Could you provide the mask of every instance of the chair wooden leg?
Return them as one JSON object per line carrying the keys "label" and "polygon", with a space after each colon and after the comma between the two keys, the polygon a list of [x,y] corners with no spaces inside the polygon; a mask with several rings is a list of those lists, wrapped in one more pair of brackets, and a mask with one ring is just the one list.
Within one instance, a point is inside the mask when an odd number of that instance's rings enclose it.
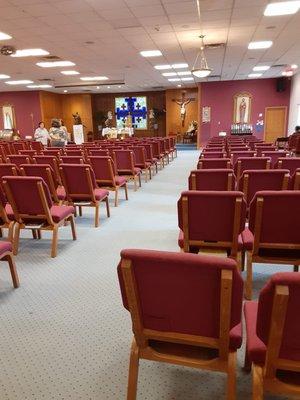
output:
{"label": "chair wooden leg", "polygon": [[80,206],[78,207],[79,211],[79,216],[82,217],[82,207]]}
{"label": "chair wooden leg", "polygon": [[53,227],[52,245],[51,252],[51,257],[54,258],[57,256],[57,252],[58,238],[58,226],[56,223]]}
{"label": "chair wooden leg", "polygon": [[139,182],[139,186],[140,188],[142,184],[141,181],[141,174],[139,174],[138,177]]}
{"label": "chair wooden leg", "polygon": [[138,373],[139,363],[139,350],[136,344],[135,339],[133,339],[131,350],[130,359],[129,372],[128,381],[127,396],[127,400],[136,400],[137,394]]}
{"label": "chair wooden leg", "polygon": [[145,183],[149,182],[148,181],[148,171],[146,168],[144,171],[144,175]]}
{"label": "chair wooden leg", "polygon": [[294,265],[294,269],[293,267],[294,272],[299,272],[299,265]]}
{"label": "chair wooden leg", "polygon": [[106,206],[107,216],[108,217],[110,217],[110,211],[109,200],[107,196],[105,199]]}
{"label": "chair wooden leg", "polygon": [[252,298],[252,289],[253,281],[252,254],[249,250],[247,253],[247,266],[246,277],[245,292],[245,296],[247,300],[251,300]]}
{"label": "chair wooden leg", "polygon": [[241,271],[244,271],[245,269],[245,250],[242,250],[241,255]]}
{"label": "chair wooden leg", "polygon": [[14,231],[15,224],[16,223],[12,222],[9,224],[8,231],[8,240],[12,243],[13,243]]}
{"label": "chair wooden leg", "polygon": [[117,186],[115,189],[115,204],[114,202],[115,207],[118,207],[118,199],[119,189]]}
{"label": "chair wooden leg", "polygon": [[37,239],[37,234],[36,229],[32,229],[31,232],[32,230],[32,235],[33,239]]}
{"label": "chair wooden leg", "polygon": [[149,174],[149,178],[151,181],[152,177],[152,170],[151,165],[148,170]]}
{"label": "chair wooden leg", "polygon": [[236,258],[238,270],[241,272],[242,270],[242,252],[238,252]]}
{"label": "chair wooden leg", "polygon": [[263,384],[263,369],[261,366],[253,364],[252,369],[252,399],[255,400],[263,400],[264,395]]}
{"label": "chair wooden leg", "polygon": [[235,350],[234,352],[230,351],[228,355],[228,366],[227,387],[227,400],[235,400],[236,398],[236,354]]}
{"label": "chair wooden leg", "polygon": [[41,230],[37,230],[37,238],[39,241],[42,237]]}
{"label": "chair wooden leg", "polygon": [[99,210],[100,206],[98,201],[95,206],[95,227],[98,227],[99,225]]}
{"label": "chair wooden leg", "polygon": [[134,191],[137,191],[137,181],[136,183],[137,176],[134,176]]}
{"label": "chair wooden leg", "polygon": [[251,373],[251,363],[249,359],[247,349],[245,351],[244,364],[244,368],[243,366],[244,371],[249,373],[250,371]]}
{"label": "chair wooden leg", "polygon": [[128,199],[128,190],[127,183],[125,183],[124,187],[125,193],[125,197],[127,201]]}
{"label": "chair wooden leg", "polygon": [[1,227],[0,229],[0,236],[2,239],[3,236],[3,232]]}
{"label": "chair wooden leg", "polygon": [[76,240],[77,238],[76,230],[75,221],[74,215],[71,215],[69,218],[71,228],[72,236],[73,240]]}
{"label": "chair wooden leg", "polygon": [[18,254],[19,243],[20,229],[20,224],[18,223],[16,223],[15,233],[13,243],[13,254],[16,255]]}
{"label": "chair wooden leg", "polygon": [[14,288],[18,288],[20,285],[19,279],[15,263],[14,259],[12,254],[8,254],[6,257],[6,258],[8,262],[12,279]]}

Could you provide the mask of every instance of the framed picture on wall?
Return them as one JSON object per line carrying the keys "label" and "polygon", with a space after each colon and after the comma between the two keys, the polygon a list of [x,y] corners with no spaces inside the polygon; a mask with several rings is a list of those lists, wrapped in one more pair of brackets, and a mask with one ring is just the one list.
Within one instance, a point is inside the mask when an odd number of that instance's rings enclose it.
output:
{"label": "framed picture on wall", "polygon": [[203,106],[205,107],[202,107],[202,123],[210,123],[211,121],[211,107],[207,106]]}
{"label": "framed picture on wall", "polygon": [[236,94],[234,97],[234,106],[233,123],[242,124],[249,124],[251,121],[251,112],[252,100],[252,96],[250,93],[244,92],[242,93]]}
{"label": "framed picture on wall", "polygon": [[3,125],[3,129],[11,130],[16,128],[16,124],[14,108],[13,106],[9,104],[4,104],[6,105],[2,105],[2,111]]}

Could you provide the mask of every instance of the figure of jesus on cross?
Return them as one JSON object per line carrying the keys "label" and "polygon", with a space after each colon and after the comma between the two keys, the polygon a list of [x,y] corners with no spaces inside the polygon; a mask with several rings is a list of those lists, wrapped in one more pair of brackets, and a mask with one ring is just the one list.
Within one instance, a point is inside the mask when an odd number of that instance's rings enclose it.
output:
{"label": "figure of jesus on cross", "polygon": [[180,100],[174,99],[172,101],[177,103],[180,107],[180,116],[182,124],[182,127],[184,127],[186,115],[187,112],[186,107],[190,102],[195,101],[195,98],[192,98],[186,99],[186,93],[184,90],[182,93],[182,96]]}

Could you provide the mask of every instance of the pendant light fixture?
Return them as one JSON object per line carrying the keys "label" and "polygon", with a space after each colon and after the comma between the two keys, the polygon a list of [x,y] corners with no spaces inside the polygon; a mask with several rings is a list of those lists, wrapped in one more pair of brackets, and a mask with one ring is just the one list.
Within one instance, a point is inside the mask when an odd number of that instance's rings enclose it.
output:
{"label": "pendant light fixture", "polygon": [[200,78],[204,78],[210,75],[212,71],[208,66],[204,51],[205,46],[204,45],[204,35],[200,35],[201,43],[200,51],[197,55],[195,62],[192,69],[192,73],[195,77]]}

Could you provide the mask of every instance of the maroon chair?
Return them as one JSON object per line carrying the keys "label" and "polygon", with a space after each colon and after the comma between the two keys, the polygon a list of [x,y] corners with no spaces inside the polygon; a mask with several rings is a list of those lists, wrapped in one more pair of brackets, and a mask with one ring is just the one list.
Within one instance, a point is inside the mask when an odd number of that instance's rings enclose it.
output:
{"label": "maroon chair", "polygon": [[[145,147],[146,155],[146,161],[150,163],[154,167],[156,174],[158,171],[158,159],[155,158],[153,154],[152,144],[150,143],[143,143],[144,149]],[[176,149],[176,153],[174,153],[172,154],[176,154],[175,157],[177,157],[177,151]]]}
{"label": "maroon chair", "polygon": [[255,149],[256,153],[257,158],[258,157],[262,157],[262,154],[266,152],[273,151],[271,152],[276,151],[276,147],[274,146],[261,146],[257,147],[257,145]]}
{"label": "maroon chair", "polygon": [[60,172],[62,177],[63,185],[65,189],[67,199],[70,205],[78,206],[79,208],[80,215],[82,215],[81,208],[85,206],[95,208],[95,227],[99,227],[99,211],[101,201],[106,203],[107,216],[110,217],[109,204],[108,200],[109,192],[105,189],[100,189],[96,182],[95,175],[90,165],[86,164],[60,164]]}
{"label": "maroon chair", "polygon": [[18,288],[20,286],[19,279],[15,263],[14,258],[12,251],[12,246],[11,242],[7,241],[0,241],[0,261],[5,261],[9,264],[10,272],[14,288]]}
{"label": "maroon chair", "polygon": [[147,182],[148,178],[152,180],[151,165],[153,165],[149,162],[147,162],[146,151],[144,147],[142,146],[132,146],[131,149],[133,151],[134,155],[134,163],[135,167],[140,168],[143,173],[144,171],[145,175],[145,182]]}
{"label": "maroon chair", "polygon": [[48,156],[54,156],[58,158],[63,154],[63,150],[60,148],[48,148],[42,151],[42,153],[43,155]]}
{"label": "maroon chair", "polygon": [[197,169],[231,169],[231,164],[230,159],[226,158],[221,159],[219,158],[214,159],[212,158],[200,158],[197,165]]}
{"label": "maroon chair", "polygon": [[61,204],[65,200],[66,196],[65,189],[61,186],[59,186],[55,176],[55,174],[52,168],[49,164],[24,164],[20,166],[20,171],[22,176],[26,176],[41,177],[47,185],[49,189],[53,202],[57,204]]}
{"label": "maroon chair", "polygon": [[118,175],[126,176],[129,180],[130,179],[134,181],[134,189],[136,192],[137,188],[137,180],[139,183],[140,188],[141,186],[141,169],[136,167],[135,168],[134,155],[133,151],[129,150],[118,150],[113,152],[113,158],[116,168]]}
{"label": "maroon chair", "polygon": [[[18,174],[18,168],[16,164],[8,163],[0,163],[0,179],[4,176],[17,176]],[[0,183],[1,185],[1,181]]]}
{"label": "maroon chair", "polygon": [[18,253],[20,230],[25,229],[35,230],[39,232],[45,230],[53,232],[52,242],[51,257],[56,257],[57,253],[58,229],[70,221],[72,232],[73,240],[76,240],[76,235],[74,217],[74,207],[54,205],[52,201],[48,187],[42,178],[38,177],[28,177],[23,176],[13,177],[6,176],[2,178],[3,185],[7,199],[12,208],[13,214],[8,216],[15,221],[15,231],[13,243],[13,248],[14,254]]}
{"label": "maroon chair", "polygon": [[109,156],[109,151],[105,149],[90,149],[88,150],[89,156],[91,156],[104,157]]}
{"label": "maroon chair", "polygon": [[289,154],[288,152],[278,151],[263,151],[262,153],[262,157],[269,157],[270,159],[271,164],[271,168],[275,168],[274,167],[277,162],[279,158],[284,158],[289,156]]}
{"label": "maroon chair", "polygon": [[[294,265],[294,269],[297,270],[300,264],[300,215],[299,211],[300,197],[300,191],[263,191],[257,192],[250,205],[249,228],[243,232],[243,238],[247,252],[247,269],[246,292],[246,298],[251,300],[252,294],[252,263],[275,264],[279,264]],[[284,213],[281,219],[282,212]]]}
{"label": "maroon chair", "polygon": [[270,169],[270,159],[266,157],[244,157],[238,159],[234,166],[234,170],[237,180],[238,181],[242,175],[242,173],[246,170]]}
{"label": "maroon chair", "polygon": [[300,321],[298,317],[300,298],[300,273],[275,273],[260,293],[258,301],[249,301],[245,303],[244,310],[246,325],[246,333],[247,341],[246,346],[245,369],[250,371],[252,366],[253,392],[253,399],[263,399],[266,392],[281,395],[289,395],[293,398],[300,398],[299,372],[300,368]]}
{"label": "maroon chair", "polygon": [[233,191],[187,191],[182,193],[178,203],[178,223],[180,230],[178,243],[180,248],[185,252],[193,252],[202,249],[216,249],[226,251],[229,256],[240,262],[243,249],[243,245],[241,233],[244,230],[246,218],[246,204],[242,193]]}
{"label": "maroon chair", "polygon": [[221,146],[215,146],[211,147],[205,147],[202,152],[204,153],[209,152],[225,152],[225,148]]}
{"label": "maroon chair", "polygon": [[37,152],[34,150],[20,150],[19,149],[18,154],[28,156],[30,157],[31,160],[33,156],[37,155]]}
{"label": "maroon chair", "polygon": [[233,170],[229,169],[201,169],[197,170],[191,171],[189,178],[189,190],[214,191],[230,191],[235,190],[235,178]]}
{"label": "maroon chair", "polygon": [[291,158],[287,157],[289,158],[279,158],[276,164],[275,163],[275,168],[282,169],[288,169],[290,172],[291,177],[294,173],[295,173],[296,169],[300,168],[300,158]]}
{"label": "maroon chair", "polygon": [[[7,238],[10,243],[13,243],[14,231],[14,226],[15,224],[12,216],[13,212],[10,205],[7,201],[7,199],[3,188],[2,181],[2,177],[1,175],[0,182],[0,227],[1,237],[3,236],[2,229],[2,228],[7,229],[8,233]],[[15,175],[10,175],[13,176]]]}
{"label": "maroon chair", "polygon": [[30,144],[31,149],[36,151],[38,155],[39,154],[44,150],[44,147],[42,143],[37,141],[31,141]]}
{"label": "maroon chair", "polygon": [[128,400],[136,400],[139,360],[144,359],[176,364],[201,369],[220,371],[227,373],[226,399],[231,400],[236,398],[236,371],[236,353],[242,342],[241,318],[243,281],[233,260],[189,254],[144,250],[122,250],[118,273],[124,307],[130,312],[132,321],[133,339],[131,350],[127,395]]}
{"label": "maroon chair", "polygon": [[249,206],[256,193],[260,191],[267,190],[288,190],[290,176],[288,170],[244,170],[242,176],[238,183],[238,190],[244,193],[247,204]]}
{"label": "maroon chair", "polygon": [[73,156],[67,155],[69,156],[61,156],[59,159],[60,162],[66,164],[85,164],[84,158],[81,156]]}
{"label": "maroon chair", "polygon": [[249,151],[250,150],[246,151],[236,151],[230,152],[231,165],[232,164],[234,166],[239,158],[243,158],[245,157],[250,158],[248,157],[253,157],[255,156],[255,152],[253,151]]}
{"label": "maroon chair", "polygon": [[18,151],[21,150],[26,150],[26,147],[25,142],[21,141],[16,141],[11,143],[12,147],[13,150],[15,154],[18,154]]}
{"label": "maroon chair", "polygon": [[90,164],[94,172],[96,181],[99,187],[114,191],[115,193],[115,207],[119,206],[118,205],[118,196],[119,188],[124,187],[126,200],[128,200],[128,196],[127,183],[126,177],[117,175],[113,161],[111,157],[106,156],[102,157],[94,156],[90,156],[89,159]]}
{"label": "maroon chair", "polygon": [[62,185],[61,179],[59,171],[59,166],[58,159],[54,156],[47,156],[41,155],[39,156],[34,156],[33,158],[33,162],[36,164],[48,164],[52,169],[54,173],[56,181],[58,185]]}
{"label": "maroon chair", "polygon": [[77,157],[84,158],[84,155],[82,150],[80,149],[73,149],[75,150],[66,148],[64,150],[64,154],[65,156],[74,157],[74,156]]}
{"label": "maroon chair", "polygon": [[293,190],[300,190],[300,168],[299,168],[297,169],[296,169],[292,177],[291,176],[290,185],[290,189]]}
{"label": "maroon chair", "polygon": [[7,163],[15,164],[18,168],[21,164],[30,164],[32,161],[31,157],[23,155],[19,155],[20,154],[16,155],[8,155],[6,159]]}
{"label": "maroon chair", "polygon": [[226,152],[218,151],[219,152],[213,151],[215,152],[202,152],[199,158],[200,161],[203,158],[214,158],[212,159],[221,158],[226,158]]}
{"label": "maroon chair", "polygon": [[165,165],[165,156],[161,149],[161,143],[158,141],[156,140],[151,142],[152,145],[153,157],[160,162],[160,168],[162,169]]}

